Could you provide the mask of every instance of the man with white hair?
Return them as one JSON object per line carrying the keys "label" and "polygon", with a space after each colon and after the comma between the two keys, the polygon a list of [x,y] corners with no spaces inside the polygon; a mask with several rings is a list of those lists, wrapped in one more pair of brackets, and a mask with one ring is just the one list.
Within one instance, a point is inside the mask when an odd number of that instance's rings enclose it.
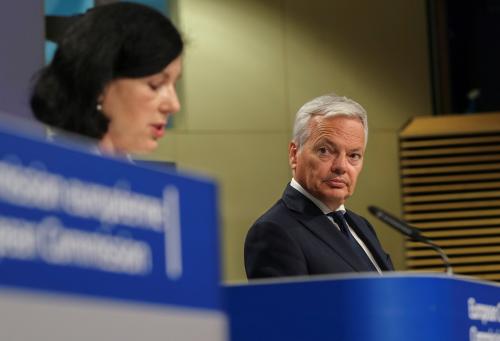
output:
{"label": "man with white hair", "polygon": [[354,192],[357,178],[362,168],[368,133],[367,117],[365,109],[353,100],[332,94],[315,98],[301,107],[297,113],[294,127],[293,138],[289,145],[289,160],[293,177],[280,200],[255,222],[248,232],[245,243],[245,266],[248,279],[257,278],[357,272],[381,272],[393,270],[393,266],[389,256],[382,248],[373,228],[366,219],[345,208],[345,202]]}

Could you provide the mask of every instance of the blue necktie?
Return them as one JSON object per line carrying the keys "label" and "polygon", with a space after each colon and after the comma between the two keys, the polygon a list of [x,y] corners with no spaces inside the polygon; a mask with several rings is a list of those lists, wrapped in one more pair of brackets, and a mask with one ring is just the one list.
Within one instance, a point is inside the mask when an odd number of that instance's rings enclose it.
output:
{"label": "blue necktie", "polygon": [[350,245],[359,256],[361,256],[365,263],[372,271],[376,271],[375,267],[363,249],[355,239],[350,232],[349,227],[346,220],[344,214],[346,213],[343,211],[336,211],[326,214],[331,217],[332,217],[335,223],[337,224],[345,238],[347,239]]}
{"label": "blue necktie", "polygon": [[351,239],[353,238],[349,230],[349,228],[346,220],[344,216],[344,211],[336,211],[326,214],[331,217],[332,217],[335,223],[337,224],[341,231],[347,239]]}

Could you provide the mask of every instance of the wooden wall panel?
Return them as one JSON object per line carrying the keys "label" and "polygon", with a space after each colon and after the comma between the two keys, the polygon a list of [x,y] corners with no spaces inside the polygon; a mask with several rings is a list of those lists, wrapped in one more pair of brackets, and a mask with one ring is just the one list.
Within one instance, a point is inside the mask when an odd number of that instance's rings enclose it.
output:
{"label": "wooden wall panel", "polygon": [[[403,210],[403,216],[406,221],[418,228],[444,250],[449,258],[455,273],[478,277],[487,280],[500,281],[500,114],[496,113],[467,115],[449,115],[437,117],[416,117],[400,134],[400,167]],[[408,269],[415,271],[444,271],[444,267],[437,253],[421,243],[406,241],[406,262]]]}

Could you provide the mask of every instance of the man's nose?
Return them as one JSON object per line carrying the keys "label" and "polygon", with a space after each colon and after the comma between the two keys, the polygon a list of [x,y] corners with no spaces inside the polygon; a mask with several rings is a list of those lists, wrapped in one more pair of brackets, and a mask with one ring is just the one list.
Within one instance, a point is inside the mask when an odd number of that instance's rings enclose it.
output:
{"label": "man's nose", "polygon": [[332,159],[331,170],[332,172],[338,174],[342,174],[346,172],[347,166],[347,155],[340,153],[339,153]]}

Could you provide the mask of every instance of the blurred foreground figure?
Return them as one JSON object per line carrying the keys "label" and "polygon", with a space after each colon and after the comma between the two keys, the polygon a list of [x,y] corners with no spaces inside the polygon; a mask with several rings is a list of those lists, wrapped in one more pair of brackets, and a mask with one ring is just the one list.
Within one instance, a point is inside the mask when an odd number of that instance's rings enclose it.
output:
{"label": "blurred foreground figure", "polygon": [[389,256],[384,252],[370,223],[362,217],[345,208],[344,204],[354,191],[357,178],[362,168],[367,139],[368,129],[366,111],[357,103],[345,97],[330,94],[316,98],[302,106],[297,113],[294,128],[293,138],[289,146],[289,161],[293,175],[280,200],[253,224],[248,233],[245,243],[245,268],[249,279],[257,278],[341,273],[352,272],[379,272],[393,270],[393,266]]}
{"label": "blurred foreground figure", "polygon": [[121,2],[96,7],[81,15],[67,28],[62,36],[52,62],[40,72],[34,86],[31,102],[31,107],[36,118],[49,126],[55,135],[65,131],[82,135],[95,139],[97,151],[107,154],[147,153],[158,147],[158,140],[164,135],[169,116],[179,111],[180,107],[175,86],[181,74],[181,55],[183,48],[183,41],[178,31],[164,15],[149,7],[137,4]]}

